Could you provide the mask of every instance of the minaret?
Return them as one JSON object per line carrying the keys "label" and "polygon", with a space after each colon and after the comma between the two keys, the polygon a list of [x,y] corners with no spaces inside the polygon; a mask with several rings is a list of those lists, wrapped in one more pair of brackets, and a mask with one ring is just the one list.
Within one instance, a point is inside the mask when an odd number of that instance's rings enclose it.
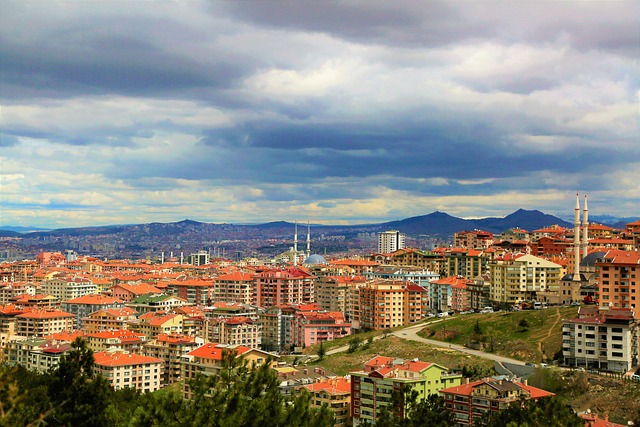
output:
{"label": "minaret", "polygon": [[310,257],[310,225],[308,220],[307,234],[306,247],[305,259]]}
{"label": "minaret", "polygon": [[588,254],[588,211],[587,200],[587,196],[585,193],[584,200],[584,205],[582,225],[583,230],[582,245],[582,258],[586,257]]}
{"label": "minaret", "polygon": [[293,255],[294,259],[293,260],[294,266],[297,266],[298,248],[298,237],[297,220],[295,223],[294,242]]}
{"label": "minaret", "polygon": [[580,259],[580,213],[579,196],[576,192],[576,203],[574,217],[574,270],[573,281],[580,281],[580,273],[579,269]]}
{"label": "minaret", "polygon": [[162,251],[161,254],[161,264],[164,264],[165,256],[164,251]]}

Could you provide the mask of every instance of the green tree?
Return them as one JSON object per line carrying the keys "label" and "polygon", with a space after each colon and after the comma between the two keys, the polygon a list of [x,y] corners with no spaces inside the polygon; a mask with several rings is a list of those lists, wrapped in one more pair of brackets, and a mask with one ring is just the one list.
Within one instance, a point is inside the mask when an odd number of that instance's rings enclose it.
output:
{"label": "green tree", "polygon": [[319,360],[325,359],[324,358],[326,354],[326,351],[323,345],[323,341],[321,341],[320,344],[320,346],[317,353]]}
{"label": "green tree", "polygon": [[348,353],[352,353],[358,350],[359,346],[360,348],[361,341],[359,337],[355,336],[349,342],[349,346],[347,351]]}
{"label": "green tree", "polygon": [[47,384],[49,380],[48,375],[30,371],[20,365],[11,367],[0,363],[0,426],[32,426],[43,424],[43,420],[51,409],[51,404],[48,394]]}
{"label": "green tree", "polygon": [[479,326],[479,321],[477,318],[474,327],[474,334],[482,336],[481,335],[483,334],[480,324]]}
{"label": "green tree", "polygon": [[519,323],[518,325],[521,329],[522,333],[523,332],[527,331],[529,327],[529,323],[526,318],[522,318]]}
{"label": "green tree", "polygon": [[258,366],[249,366],[243,357],[237,357],[234,351],[224,351],[220,371],[215,375],[207,377],[199,376],[190,382],[193,397],[188,400],[183,400],[176,394],[167,393],[158,399],[149,399],[142,402],[142,406],[137,409],[129,425],[134,426],[165,426],[169,427],[194,426],[229,427],[241,426],[250,427],[302,426],[307,427],[328,427],[333,425],[333,414],[326,408],[316,410],[309,407],[309,394],[302,392],[287,402],[278,389],[279,381],[276,373],[270,367],[270,361]]}
{"label": "green tree", "polygon": [[59,365],[51,374],[51,380],[49,384],[49,395],[51,399],[53,408],[45,418],[47,425],[58,426],[98,427],[110,425],[106,410],[110,403],[113,393],[112,389],[105,378],[94,373],[94,360],[92,350],[88,348],[85,341],[79,337],[72,344],[73,349],[61,357]]}
{"label": "green tree", "polygon": [[375,427],[420,427],[424,426],[437,427],[447,427],[454,424],[454,420],[453,413],[446,408],[444,398],[435,394],[430,395],[423,399],[418,399],[418,393],[409,386],[404,386],[400,390],[393,391],[391,408],[380,413],[376,420]]}

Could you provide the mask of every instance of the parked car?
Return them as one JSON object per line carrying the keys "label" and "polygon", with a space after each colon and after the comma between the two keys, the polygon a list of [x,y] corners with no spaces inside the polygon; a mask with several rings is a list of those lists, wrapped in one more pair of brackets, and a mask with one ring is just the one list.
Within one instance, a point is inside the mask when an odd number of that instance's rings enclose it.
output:
{"label": "parked car", "polygon": [[640,375],[639,375],[635,374],[637,375],[632,375],[632,377],[631,377],[633,380],[640,381]]}

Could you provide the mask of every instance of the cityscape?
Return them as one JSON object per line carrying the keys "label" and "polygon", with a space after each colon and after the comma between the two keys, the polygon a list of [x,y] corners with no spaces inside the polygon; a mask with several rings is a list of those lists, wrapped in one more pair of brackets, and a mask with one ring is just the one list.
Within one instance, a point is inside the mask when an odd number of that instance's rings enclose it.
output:
{"label": "cityscape", "polygon": [[640,425],[640,132],[638,125],[640,34],[637,0],[450,1],[442,0],[81,1],[0,0],[0,422],[0,426],[255,427],[614,427]]}
{"label": "cityscape", "polygon": [[[219,376],[226,350],[256,366],[268,363],[282,396],[293,396],[305,390],[312,396],[308,408],[330,407],[336,427],[378,422],[384,411],[394,408],[390,396],[397,387],[408,387],[422,399],[439,395],[453,426],[481,425],[481,419],[520,399],[546,399],[556,394],[528,382],[541,369],[588,376],[613,375],[621,382],[614,387],[640,388],[640,316],[636,302],[640,295],[640,219],[617,228],[590,222],[587,196],[576,195],[573,227],[553,223],[538,229],[511,228],[497,234],[484,230],[461,230],[452,234],[449,244],[426,249],[407,245],[420,240],[399,230],[373,231],[357,227],[344,240],[367,241],[374,249],[320,254],[314,248],[330,236],[312,238],[311,224],[277,223],[278,233],[291,232],[290,239],[268,239],[280,252],[271,256],[235,258],[213,247],[192,252],[162,250],[155,258],[111,259],[84,254],[82,245],[59,251],[40,250],[33,259],[8,260],[0,264],[0,332],[3,363],[39,372],[54,371],[80,338],[93,353],[96,372],[104,377],[115,391],[129,388],[147,394],[172,386],[187,400],[195,398],[192,381],[200,375]],[[478,336],[488,316],[538,312],[552,313],[558,317],[539,352],[528,359],[507,350],[498,351],[492,334],[490,343],[477,337],[460,343],[442,332],[456,318],[474,318]],[[496,364],[471,376],[467,369],[395,354],[373,354],[361,368],[335,373],[323,364],[336,354],[357,352],[389,336],[462,354],[469,352]],[[606,409],[599,415],[588,408],[573,408],[585,423],[625,417],[632,421],[638,401],[618,413]],[[335,341],[344,343],[327,354],[323,347]],[[530,321],[523,317],[518,324],[524,333]],[[199,223],[186,221],[179,224],[188,230]],[[443,330],[422,335],[441,322]],[[14,245],[21,237],[2,238]],[[227,225],[229,233],[240,233],[237,228]],[[252,228],[259,237],[265,229]],[[55,240],[68,245],[72,240]],[[111,239],[123,239],[117,232]]]}

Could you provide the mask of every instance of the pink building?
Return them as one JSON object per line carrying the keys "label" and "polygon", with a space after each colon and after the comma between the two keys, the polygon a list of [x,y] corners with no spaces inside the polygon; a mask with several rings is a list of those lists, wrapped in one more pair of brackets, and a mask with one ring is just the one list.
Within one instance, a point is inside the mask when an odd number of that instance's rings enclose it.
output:
{"label": "pink building", "polygon": [[302,269],[293,267],[294,268],[265,270],[255,276],[256,282],[257,305],[263,307],[269,307],[286,305],[291,304],[300,304],[309,303],[314,301],[314,293],[315,277]]}
{"label": "pink building", "polygon": [[329,341],[349,335],[351,332],[351,324],[346,322],[343,313],[339,312],[298,311],[294,316],[292,323],[292,344],[296,347],[304,347],[312,345],[322,341]]}

